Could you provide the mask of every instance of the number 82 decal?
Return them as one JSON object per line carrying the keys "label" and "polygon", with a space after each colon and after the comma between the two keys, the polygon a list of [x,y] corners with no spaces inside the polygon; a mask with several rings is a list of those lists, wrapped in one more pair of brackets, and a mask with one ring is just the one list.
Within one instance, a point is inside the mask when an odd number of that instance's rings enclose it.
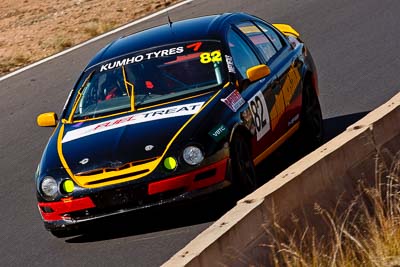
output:
{"label": "number 82 decal", "polygon": [[257,141],[259,141],[270,129],[270,122],[269,113],[265,99],[261,91],[260,91],[248,101],[249,106],[257,132]]}
{"label": "number 82 decal", "polygon": [[210,52],[205,52],[200,54],[200,62],[203,64],[207,64],[213,62],[218,62],[222,61],[221,52],[217,50]]}

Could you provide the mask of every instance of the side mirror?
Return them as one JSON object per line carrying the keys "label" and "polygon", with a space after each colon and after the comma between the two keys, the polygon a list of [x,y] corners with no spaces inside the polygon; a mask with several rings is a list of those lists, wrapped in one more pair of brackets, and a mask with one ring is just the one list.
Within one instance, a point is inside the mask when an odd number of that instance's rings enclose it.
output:
{"label": "side mirror", "polygon": [[39,115],[37,118],[37,122],[38,126],[43,127],[53,127],[57,125],[57,121],[58,119],[56,113],[52,112],[47,112],[49,113],[44,113]]}
{"label": "side mirror", "polygon": [[269,67],[263,64],[261,64],[247,69],[246,73],[249,81],[252,82],[256,81],[269,75],[270,73],[271,72]]}

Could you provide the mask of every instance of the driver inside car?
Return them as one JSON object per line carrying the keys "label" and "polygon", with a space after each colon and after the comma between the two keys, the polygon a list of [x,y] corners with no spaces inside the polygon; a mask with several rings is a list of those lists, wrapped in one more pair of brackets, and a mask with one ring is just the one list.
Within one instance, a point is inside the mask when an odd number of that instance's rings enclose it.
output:
{"label": "driver inside car", "polygon": [[127,93],[126,92],[123,88],[123,86],[119,80],[117,75],[114,75],[114,72],[104,73],[105,77],[103,83],[100,84],[100,86],[104,101],[112,99],[116,97],[122,96]]}

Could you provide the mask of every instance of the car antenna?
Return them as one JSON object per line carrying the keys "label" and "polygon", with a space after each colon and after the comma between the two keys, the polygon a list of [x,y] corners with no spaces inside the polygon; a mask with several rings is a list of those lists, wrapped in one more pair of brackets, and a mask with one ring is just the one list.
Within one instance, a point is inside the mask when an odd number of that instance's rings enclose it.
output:
{"label": "car antenna", "polygon": [[[172,28],[172,23],[171,19],[169,15],[169,11],[167,9],[167,16],[170,27]],[[166,7],[167,5],[167,4],[166,0],[164,0]]]}
{"label": "car antenna", "polygon": [[172,22],[169,15],[169,12],[167,12],[168,21],[170,26],[171,28],[172,26]]}

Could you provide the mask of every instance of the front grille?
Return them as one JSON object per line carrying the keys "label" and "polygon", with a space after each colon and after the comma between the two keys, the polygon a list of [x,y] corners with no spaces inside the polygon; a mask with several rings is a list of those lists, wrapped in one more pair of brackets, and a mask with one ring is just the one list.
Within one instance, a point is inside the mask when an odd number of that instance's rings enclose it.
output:
{"label": "front grille", "polygon": [[78,183],[84,187],[92,187],[94,188],[117,183],[124,182],[140,178],[146,175],[152,171],[156,165],[152,162],[156,163],[159,158],[158,157],[154,157],[148,159],[126,163],[119,166],[114,167],[108,166],[101,168],[83,172],[78,173],[74,175],[74,177]]}
{"label": "front grille", "polygon": [[91,218],[120,211],[145,207],[159,204],[177,197],[186,191],[183,189],[178,189],[149,196],[146,183],[145,185],[131,185],[120,188],[107,190],[89,195],[96,207],[87,210],[68,213],[64,216],[77,220],[82,220]]}
{"label": "front grille", "polygon": [[80,176],[82,177],[95,175],[110,172],[115,171],[119,171],[130,168],[135,166],[136,167],[153,161],[157,159],[159,157],[153,157],[155,158],[151,158],[143,160],[142,160],[126,163],[120,166],[116,167],[108,167],[92,170],[75,174],[75,176]]}
{"label": "front grille", "polygon": [[86,185],[93,185],[108,182],[112,181],[126,178],[131,177],[137,176],[148,172],[151,170],[147,169],[144,169],[146,170],[142,170],[126,174],[125,175],[115,176],[108,178],[103,179],[89,182],[86,183]]}
{"label": "front grille", "polygon": [[103,191],[96,194],[91,197],[94,203],[98,209],[106,209],[113,206],[113,210],[123,206],[137,206],[143,203],[143,202],[147,197],[147,186],[129,186],[121,188],[110,190]]}
{"label": "front grille", "polygon": [[212,170],[208,170],[204,172],[202,172],[196,175],[194,181],[198,181],[206,179],[212,177],[216,175],[216,169],[210,169]]}

